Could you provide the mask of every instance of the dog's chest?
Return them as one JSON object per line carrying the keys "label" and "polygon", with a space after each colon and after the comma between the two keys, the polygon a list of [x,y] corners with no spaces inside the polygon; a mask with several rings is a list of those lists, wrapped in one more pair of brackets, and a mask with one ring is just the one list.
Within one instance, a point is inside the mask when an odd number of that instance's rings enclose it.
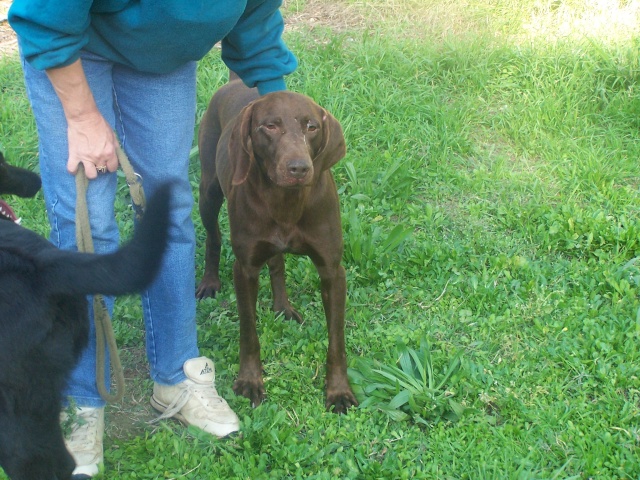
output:
{"label": "dog's chest", "polygon": [[296,226],[276,226],[273,230],[268,240],[276,252],[277,253],[287,253],[302,254],[306,253],[307,242],[301,230]]}

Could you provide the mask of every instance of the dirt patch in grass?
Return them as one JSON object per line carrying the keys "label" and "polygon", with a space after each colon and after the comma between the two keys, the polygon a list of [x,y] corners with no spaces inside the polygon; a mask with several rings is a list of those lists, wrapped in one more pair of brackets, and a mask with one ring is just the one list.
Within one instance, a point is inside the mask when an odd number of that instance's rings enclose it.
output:
{"label": "dirt patch in grass", "polygon": [[326,28],[336,32],[340,32],[367,27],[367,21],[359,4],[347,3],[342,1],[318,0],[309,0],[305,2],[293,0],[285,0],[282,9],[285,20],[285,29],[288,31],[297,31],[305,29]]}
{"label": "dirt patch in grass", "polygon": [[[289,32],[303,29],[324,28],[339,32],[351,29],[364,27],[367,23],[362,12],[362,5],[346,3],[341,1],[313,0],[305,2],[293,0],[284,1],[282,9],[285,19],[286,28]],[[16,55],[18,47],[15,33],[11,28],[7,20],[7,13],[12,0],[0,0],[0,56]]]}
{"label": "dirt patch in grass", "polygon": [[14,32],[9,25],[7,19],[7,14],[11,1],[9,0],[0,0],[0,56],[11,55],[17,53],[17,40]]}
{"label": "dirt patch in grass", "polygon": [[106,434],[110,439],[125,439],[142,434],[157,427],[157,425],[149,423],[160,414],[151,407],[149,400],[152,393],[152,382],[149,378],[149,372],[145,349],[141,347],[134,348],[120,348],[119,352],[124,371],[125,383],[125,395],[122,402],[108,406],[106,411],[107,419],[105,426]]}
{"label": "dirt patch in grass", "polygon": [[[457,0],[284,0],[282,11],[285,18],[286,31],[312,30],[322,28],[338,33],[366,29],[381,35],[397,35],[422,40],[444,38],[463,38],[469,35],[493,36],[498,37],[506,36],[516,43],[528,43],[535,39],[543,39],[547,42],[572,37],[581,38],[585,36],[606,39],[637,35],[640,31],[640,2],[622,2],[614,7],[605,2],[579,2],[575,5],[557,3],[558,8],[536,6],[532,7],[525,3],[519,6],[502,2],[492,3]],[[0,56],[16,54],[17,44],[15,35],[5,18],[12,0],[0,0]]]}

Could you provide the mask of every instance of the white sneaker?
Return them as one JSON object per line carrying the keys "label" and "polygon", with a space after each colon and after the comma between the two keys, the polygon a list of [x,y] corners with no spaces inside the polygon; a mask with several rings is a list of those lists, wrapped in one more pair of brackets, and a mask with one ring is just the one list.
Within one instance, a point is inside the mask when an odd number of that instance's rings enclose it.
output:
{"label": "white sneaker", "polygon": [[[66,446],[76,463],[76,467],[73,472],[74,478],[90,478],[99,473],[99,465],[103,463],[104,408],[81,407],[77,407],[76,412],[77,420],[73,423],[70,437],[65,439]],[[61,422],[68,421],[68,414],[64,411],[61,415]]]}
{"label": "white sneaker", "polygon": [[183,367],[187,379],[179,384],[171,386],[166,386],[155,383],[151,400],[151,404],[156,410],[163,412],[157,420],[174,417],[187,425],[195,426],[218,437],[224,437],[239,430],[239,419],[223,398],[218,395],[215,386],[215,370],[213,362],[204,356],[186,361]]}

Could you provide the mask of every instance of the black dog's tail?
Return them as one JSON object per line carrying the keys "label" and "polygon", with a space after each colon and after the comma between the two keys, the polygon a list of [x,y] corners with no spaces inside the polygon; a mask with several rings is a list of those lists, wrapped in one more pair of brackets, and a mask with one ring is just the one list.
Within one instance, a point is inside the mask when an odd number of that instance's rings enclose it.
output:
{"label": "black dog's tail", "polygon": [[47,291],[52,294],[93,294],[120,295],[138,292],[145,289],[153,280],[160,267],[166,246],[169,233],[169,214],[171,191],[170,185],[163,185],[149,200],[145,213],[131,241],[114,253],[103,255],[65,251],[54,249],[47,251],[46,257],[40,255],[42,279],[45,283]]}

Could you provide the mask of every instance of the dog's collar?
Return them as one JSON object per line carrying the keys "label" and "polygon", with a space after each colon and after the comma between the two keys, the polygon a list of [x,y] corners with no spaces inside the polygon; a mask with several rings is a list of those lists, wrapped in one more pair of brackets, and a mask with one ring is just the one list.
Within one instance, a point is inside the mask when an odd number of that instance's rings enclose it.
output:
{"label": "dog's collar", "polygon": [[21,219],[18,218],[13,210],[4,200],[0,199],[0,220],[9,220],[19,224]]}

